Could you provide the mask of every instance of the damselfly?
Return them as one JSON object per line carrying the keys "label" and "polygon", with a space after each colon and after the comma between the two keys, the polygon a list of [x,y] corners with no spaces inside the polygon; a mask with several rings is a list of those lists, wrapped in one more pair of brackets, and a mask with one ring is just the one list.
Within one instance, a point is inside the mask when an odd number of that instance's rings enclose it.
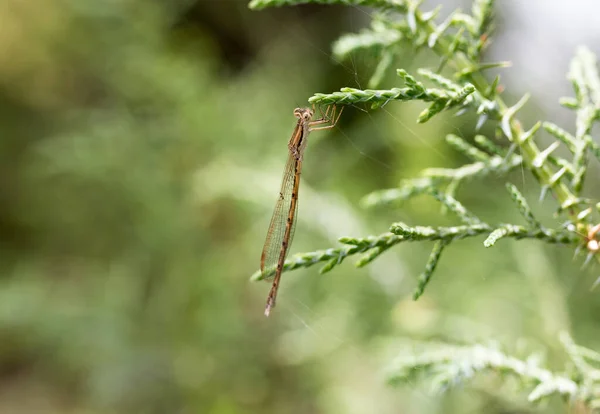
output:
{"label": "damselfly", "polygon": [[312,120],[314,113],[310,108],[296,108],[293,115],[299,119],[288,144],[288,159],[285,167],[280,191],[267,234],[261,257],[261,271],[264,275],[273,271],[275,266],[275,274],[272,286],[268,296],[264,315],[269,316],[271,309],[275,307],[276,298],[285,259],[294,234],[298,204],[298,193],[304,152],[308,136],[311,131],[334,128],[342,112],[343,108],[336,117],[336,107],[331,105],[320,119]]}

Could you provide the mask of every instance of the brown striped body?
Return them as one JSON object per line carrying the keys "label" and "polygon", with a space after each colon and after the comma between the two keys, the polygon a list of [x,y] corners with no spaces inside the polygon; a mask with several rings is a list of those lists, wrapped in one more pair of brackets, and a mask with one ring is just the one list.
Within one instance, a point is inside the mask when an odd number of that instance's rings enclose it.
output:
{"label": "brown striped body", "polygon": [[[329,108],[322,119],[312,121],[313,111],[307,108],[296,108],[293,115],[299,118],[288,144],[289,153],[283,176],[279,197],[270,223],[261,257],[261,272],[265,276],[275,269],[273,284],[269,293],[264,315],[269,316],[271,309],[275,306],[277,294],[284,265],[294,234],[298,204],[298,197],[303,158],[303,154],[306,147],[309,132],[313,130],[332,128],[336,124],[313,128],[317,125],[330,123],[328,116]],[[335,115],[335,107],[332,114]]]}

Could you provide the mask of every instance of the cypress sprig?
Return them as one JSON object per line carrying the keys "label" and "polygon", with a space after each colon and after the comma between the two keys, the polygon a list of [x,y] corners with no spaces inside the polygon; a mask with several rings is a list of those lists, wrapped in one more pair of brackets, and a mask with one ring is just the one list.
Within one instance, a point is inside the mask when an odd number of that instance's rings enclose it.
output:
{"label": "cypress sprig", "polygon": [[497,155],[502,157],[506,157],[506,151],[504,150],[487,137],[483,135],[476,135],[474,139],[477,144],[483,149],[493,155]]}
{"label": "cypress sprig", "polygon": [[442,168],[429,168],[422,171],[421,174],[426,177],[449,181],[483,177],[491,173],[505,174],[509,171],[522,165],[522,158],[517,155],[513,154],[506,158],[496,156],[490,157],[489,162],[479,162],[462,166],[454,169]]}
{"label": "cypress sprig", "polygon": [[[387,249],[403,240],[403,238],[388,232],[378,236],[371,236],[364,238],[358,238],[344,237],[339,239],[340,242],[346,244],[346,246],[317,251],[309,253],[299,253],[286,260],[283,267],[283,272],[291,271],[300,268],[307,268],[319,263],[326,263],[320,270],[321,273],[326,273],[342,262],[347,257],[367,252],[374,249]],[[257,271],[251,276],[251,281],[258,281],[272,277],[275,273],[275,267],[270,269],[266,269],[264,273]],[[382,252],[384,250],[377,250]]]}
{"label": "cypress sprig", "polygon": [[480,150],[474,146],[468,143],[462,138],[458,136],[453,134],[446,135],[446,142],[458,151],[462,153],[469,158],[473,160],[485,163],[489,162],[490,156],[484,152]]}
{"label": "cypress sprig", "polygon": [[383,79],[388,69],[392,66],[395,56],[395,55],[389,48],[383,52],[380,60],[378,63],[376,68],[368,82],[368,88],[373,89],[378,87]]}
{"label": "cypress sprig", "polygon": [[600,160],[600,145],[593,141],[591,137],[592,136],[586,136],[586,141],[587,139],[590,150],[595,157]]}
{"label": "cypress sprig", "polygon": [[513,184],[507,183],[506,187],[512,199],[518,207],[520,213],[525,219],[532,229],[542,229],[541,224],[535,219],[532,211],[525,198],[518,190]]}
{"label": "cypress sprig", "polygon": [[378,207],[386,205],[400,205],[405,201],[415,196],[434,190],[439,190],[444,186],[453,185],[453,192],[463,180],[478,177],[482,177],[492,173],[499,175],[503,175],[522,165],[522,158],[514,154],[508,154],[506,150],[499,147],[486,137],[479,135],[475,137],[475,141],[483,148],[489,151],[494,155],[489,155],[455,135],[449,134],[445,139],[450,145],[467,156],[478,161],[455,169],[437,168],[424,169],[421,173],[422,177],[409,180],[404,180],[398,188],[381,190],[370,193],[362,199],[361,205],[366,208]]}
{"label": "cypress sprig", "polygon": [[464,224],[469,225],[481,224],[481,220],[475,215],[466,209],[461,203],[448,193],[443,193],[436,190],[432,190],[431,193],[447,210],[455,214]]}
{"label": "cypress sprig", "polygon": [[573,59],[568,76],[569,80],[572,82],[575,93],[577,115],[576,122],[576,131],[575,138],[582,139],[588,135],[594,122],[599,119],[600,99],[600,77],[598,73],[596,58],[594,54],[587,48],[580,47],[577,51],[575,59]]}
{"label": "cypress sprig", "polygon": [[[470,107],[475,109],[477,114],[484,115],[488,118],[499,119],[500,115],[499,108],[496,102],[485,97],[477,88],[465,101],[466,105],[464,109]],[[418,69],[418,74],[424,77],[440,87],[455,92],[459,92],[462,88],[460,84],[448,79],[441,75],[428,69],[420,68],[422,69]],[[398,70],[399,74],[402,70]]]}
{"label": "cypress sprig", "polygon": [[[493,10],[493,0],[474,0],[472,8],[472,12],[474,23],[473,28],[471,32],[475,37],[480,38],[480,37],[490,33],[492,28],[494,11]],[[485,42],[485,40],[481,40],[481,42]]]}
{"label": "cypress sprig", "polygon": [[343,59],[350,54],[359,50],[380,48],[385,49],[396,44],[403,39],[403,34],[397,30],[393,29],[389,29],[380,25],[373,25],[373,29],[364,30],[356,34],[348,34],[341,37],[335,42],[332,49],[334,56],[338,59]]}
{"label": "cypress sprig", "polygon": [[370,208],[391,205],[400,205],[405,201],[410,199],[418,195],[428,191],[437,184],[436,180],[427,177],[404,180],[398,188],[386,189],[373,192],[364,197],[361,201],[361,206],[365,208]]}
{"label": "cypress sprig", "polygon": [[[486,70],[497,68],[505,68],[510,67],[513,63],[506,61],[501,61],[497,62],[493,62],[474,64],[461,70],[461,71],[457,73],[457,77],[460,79],[466,78],[473,74],[478,72],[482,72]],[[488,89],[492,91],[495,89],[493,88]]]}
{"label": "cypress sprig", "polygon": [[535,239],[543,241],[549,244],[576,244],[580,239],[572,233],[563,230],[547,229],[533,229],[519,225],[509,224],[502,224],[492,231],[488,237],[484,242],[484,247],[492,247],[500,238],[512,238],[517,240],[526,239]]}
{"label": "cypress sprig", "polygon": [[393,100],[408,101],[414,100],[417,95],[427,101],[435,101],[441,99],[447,99],[443,91],[431,89],[425,92],[408,87],[406,88],[393,88],[389,90],[363,90],[352,88],[343,88],[338,92],[327,94],[318,93],[309,99],[309,103],[317,105],[329,105],[333,104],[340,105],[347,105],[363,103],[367,102],[372,103],[374,107],[378,107]]}
{"label": "cypress sprig", "polygon": [[573,162],[575,170],[575,173],[571,181],[571,185],[575,194],[579,195],[583,188],[583,184],[584,180],[587,170],[587,156],[590,145],[589,146],[590,140],[583,139],[577,146],[575,150],[573,158]]}
{"label": "cypress sprig", "polygon": [[417,286],[413,294],[413,299],[416,300],[422,295],[426,287],[429,282],[438,263],[442,253],[444,249],[449,243],[449,241],[443,240],[438,240],[435,244],[431,252],[422,274],[418,277],[417,282]]}
{"label": "cypress sprig", "polygon": [[542,127],[548,132],[565,144],[569,150],[573,153],[575,152],[577,145],[575,137],[569,133],[569,132],[550,122],[543,122]]}
{"label": "cypress sprig", "polygon": [[591,387],[594,382],[600,381],[600,371],[592,366],[592,364],[588,362],[588,358],[592,360],[592,362],[598,363],[598,354],[594,351],[576,345],[570,335],[566,332],[561,332],[559,338],[566,352],[574,366],[578,374],[582,377],[583,383],[589,387]]}
{"label": "cypress sprig", "polygon": [[[370,193],[362,199],[361,205],[366,208],[379,207],[387,205],[400,205],[405,201],[415,196],[427,192],[433,188],[440,189],[445,185],[453,184],[455,189],[463,180],[482,177],[492,174],[503,175],[522,165],[522,157],[512,154],[507,157],[500,155],[494,155],[490,157],[487,162],[478,162],[453,169],[441,168],[432,168],[426,169],[421,172],[422,177],[409,180],[403,180],[400,186],[396,188],[381,190]],[[501,153],[506,151],[497,150]]]}
{"label": "cypress sprig", "polygon": [[519,379],[521,388],[530,390],[528,397],[529,402],[535,402],[554,394],[572,398],[582,394],[583,386],[564,374],[557,374],[539,365],[536,358],[520,359],[501,351],[498,347],[480,344],[468,345],[457,345],[444,343],[426,342],[415,342],[402,346],[400,356],[393,361],[386,369],[386,375],[389,383],[395,385],[412,382],[424,376],[428,378],[434,392],[442,392],[458,385],[480,373],[487,372],[494,372],[500,375],[509,374]]}
{"label": "cypress sprig", "polygon": [[487,223],[480,223],[468,225],[444,227],[417,226],[412,227],[402,222],[397,222],[390,225],[390,232],[397,235],[402,236],[404,241],[443,240],[447,242],[451,242],[457,240],[475,236],[492,231],[492,229]]}
{"label": "cypress sprig", "polygon": [[421,100],[427,102],[433,102],[432,106],[421,114],[419,118],[420,122],[424,122],[443,110],[448,109],[461,104],[474,90],[473,85],[467,85],[458,92],[453,92],[432,88],[409,87],[401,88],[394,88],[387,90],[373,90],[369,89],[363,90],[352,88],[341,88],[339,92],[328,94],[317,93],[309,99],[309,103],[317,105],[350,105],[362,103],[370,103],[372,108],[378,108],[393,100],[404,101]]}
{"label": "cypress sprig", "polygon": [[311,4],[334,5],[334,4],[352,6],[363,6],[384,9],[389,9],[403,13],[407,12],[409,2],[404,0],[251,0],[249,6],[251,9],[258,10],[269,7],[275,7],[299,5],[311,3]]}

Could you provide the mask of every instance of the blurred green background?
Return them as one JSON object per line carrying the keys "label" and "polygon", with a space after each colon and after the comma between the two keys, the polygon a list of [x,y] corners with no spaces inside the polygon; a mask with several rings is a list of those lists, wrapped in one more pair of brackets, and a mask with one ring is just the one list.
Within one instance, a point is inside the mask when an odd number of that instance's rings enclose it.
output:
{"label": "blurred green background", "polygon": [[[591,272],[580,272],[570,249],[530,242],[502,241],[492,249],[484,250],[481,238],[456,243],[448,249],[429,288],[417,303],[410,296],[432,246],[426,243],[397,246],[365,269],[354,269],[351,260],[327,275],[319,275],[317,267],[284,274],[277,308],[269,319],[262,316],[269,284],[247,281],[256,269],[279,186],[289,136],[296,121],[291,112],[315,92],[331,92],[344,86],[365,87],[379,57],[367,54],[337,63],[330,55],[330,44],[341,34],[367,26],[371,16],[362,9],[312,6],[251,12],[244,1],[3,0],[0,4],[0,385],[0,413],[487,413],[525,412],[526,394],[499,386],[505,383],[491,375],[443,396],[428,394],[426,383],[396,389],[386,385],[381,371],[403,348],[405,338],[468,342],[495,339],[512,349],[544,350],[557,369],[565,363],[556,333],[568,329],[579,344],[594,348],[599,342],[600,299],[588,291],[596,276]],[[390,103],[382,110],[368,113],[365,108],[347,108],[336,130],[311,135],[305,158],[298,222],[292,253],[334,247],[338,237],[380,234],[394,221],[434,225],[453,223],[431,199],[416,199],[400,209],[365,211],[358,206],[361,197],[373,190],[392,187],[426,167],[456,167],[467,161],[443,143],[447,132],[472,138],[474,119],[444,115],[422,126],[414,122],[423,105]],[[522,222],[504,189],[505,179],[490,178],[463,186],[458,195],[465,205],[490,222]],[[548,226],[557,226],[552,200],[538,205],[536,181],[521,170],[508,178],[522,189]],[[410,70],[436,61],[406,51],[395,65]],[[399,86],[391,72],[382,85]],[[590,177],[590,195],[598,194],[598,184]],[[540,408],[541,412],[563,412],[559,406]]]}

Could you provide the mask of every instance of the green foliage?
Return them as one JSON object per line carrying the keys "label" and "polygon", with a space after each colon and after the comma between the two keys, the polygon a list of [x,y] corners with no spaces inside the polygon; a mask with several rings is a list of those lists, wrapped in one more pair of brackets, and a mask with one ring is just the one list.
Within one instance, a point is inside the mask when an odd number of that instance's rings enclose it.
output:
{"label": "green foliage", "polygon": [[501,375],[511,375],[517,377],[521,387],[530,389],[528,400],[533,403],[553,394],[557,394],[571,398],[585,398],[586,390],[563,373],[557,374],[542,366],[539,356],[535,354],[523,359],[510,356],[498,349],[498,345],[456,345],[444,343],[428,342],[406,344],[409,350],[401,349],[401,356],[394,360],[388,368],[388,379],[392,384],[396,384],[417,379],[419,376],[427,378],[434,392],[440,392],[452,387],[456,386],[478,374],[492,372]]}
{"label": "green foliage", "polygon": [[[562,105],[576,112],[575,132],[571,133],[548,121],[539,120],[527,129],[517,117],[528,101],[529,93],[510,106],[501,95],[500,76],[490,82],[484,75],[485,70],[507,66],[507,62],[484,62],[484,53],[493,29],[493,0],[474,0],[470,15],[456,10],[442,23],[435,22],[439,9],[420,11],[420,1],[407,0],[381,1],[321,0],[254,0],[249,4],[254,8],[308,3],[368,6],[377,9],[370,28],[355,34],[345,34],[334,43],[333,52],[337,58],[343,59],[354,53],[374,52],[382,56],[368,85],[379,85],[403,46],[410,45],[414,50],[429,49],[439,57],[438,71],[422,68],[416,72],[422,81],[405,69],[396,69],[405,86],[379,89],[342,88],[339,92],[314,94],[308,102],[315,105],[354,105],[368,103],[373,110],[393,102],[422,101],[429,105],[417,118],[417,123],[425,123],[443,112],[454,110],[459,114],[472,113],[477,117],[476,129],[491,125],[505,146],[482,134],[475,137],[476,146],[453,134],[446,136],[446,142],[473,162],[457,168],[432,168],[423,170],[417,178],[403,180],[399,187],[376,191],[364,197],[363,207],[397,206],[419,195],[430,195],[440,202],[444,212],[453,212],[462,224],[452,226],[414,226],[401,222],[391,224],[389,233],[361,238],[339,238],[344,247],[296,255],[285,262],[285,271],[325,262],[322,272],[329,271],[351,255],[362,255],[356,264],[363,267],[397,244],[410,241],[435,242],[419,280],[413,298],[420,298],[429,283],[445,248],[462,239],[485,235],[484,247],[492,247],[502,238],[535,239],[551,244],[562,244],[574,250],[587,242],[590,257],[598,258],[588,241],[597,237],[597,232],[588,233],[598,219],[594,211],[597,201],[584,198],[582,193],[589,165],[589,153],[600,159],[600,149],[589,133],[600,117],[600,83],[596,56],[586,48],[579,48],[572,61],[568,77],[573,86],[575,97],[561,100]],[[529,361],[518,360],[492,348],[481,346],[424,345],[414,359],[402,359],[392,367],[392,380],[407,379],[414,370],[425,370],[435,389],[444,389],[482,370],[510,372],[536,387],[528,395],[532,403],[556,393],[594,405],[597,398],[589,384],[597,373],[581,363],[583,376],[556,375]],[[464,207],[456,198],[456,190],[464,180],[505,177],[509,172],[519,167],[529,171],[537,181],[542,199],[550,192],[558,204],[556,215],[567,221],[567,226],[557,223],[551,228],[543,226],[516,185],[506,184],[509,195],[526,224],[507,223],[489,224]],[[541,128],[557,139],[545,148],[538,138]],[[571,155],[567,157],[556,154],[562,143]],[[568,346],[572,358],[577,358],[582,349]],[[262,278],[256,273],[252,279]]]}
{"label": "green foliage", "polygon": [[600,409],[600,396],[597,391],[598,384],[600,380],[600,354],[585,347],[577,346],[567,332],[560,332],[560,340],[572,367],[561,372],[555,372],[549,368],[540,353],[534,353],[522,359],[508,354],[501,349],[497,343],[489,344],[460,345],[440,342],[410,342],[401,346],[400,354],[387,368],[387,377],[389,382],[394,385],[426,378],[433,392],[441,392],[460,384],[476,375],[492,373],[502,377],[507,376],[516,377],[519,390],[528,390],[528,402],[536,403],[553,395],[559,395],[569,400],[585,401],[592,409]]}

